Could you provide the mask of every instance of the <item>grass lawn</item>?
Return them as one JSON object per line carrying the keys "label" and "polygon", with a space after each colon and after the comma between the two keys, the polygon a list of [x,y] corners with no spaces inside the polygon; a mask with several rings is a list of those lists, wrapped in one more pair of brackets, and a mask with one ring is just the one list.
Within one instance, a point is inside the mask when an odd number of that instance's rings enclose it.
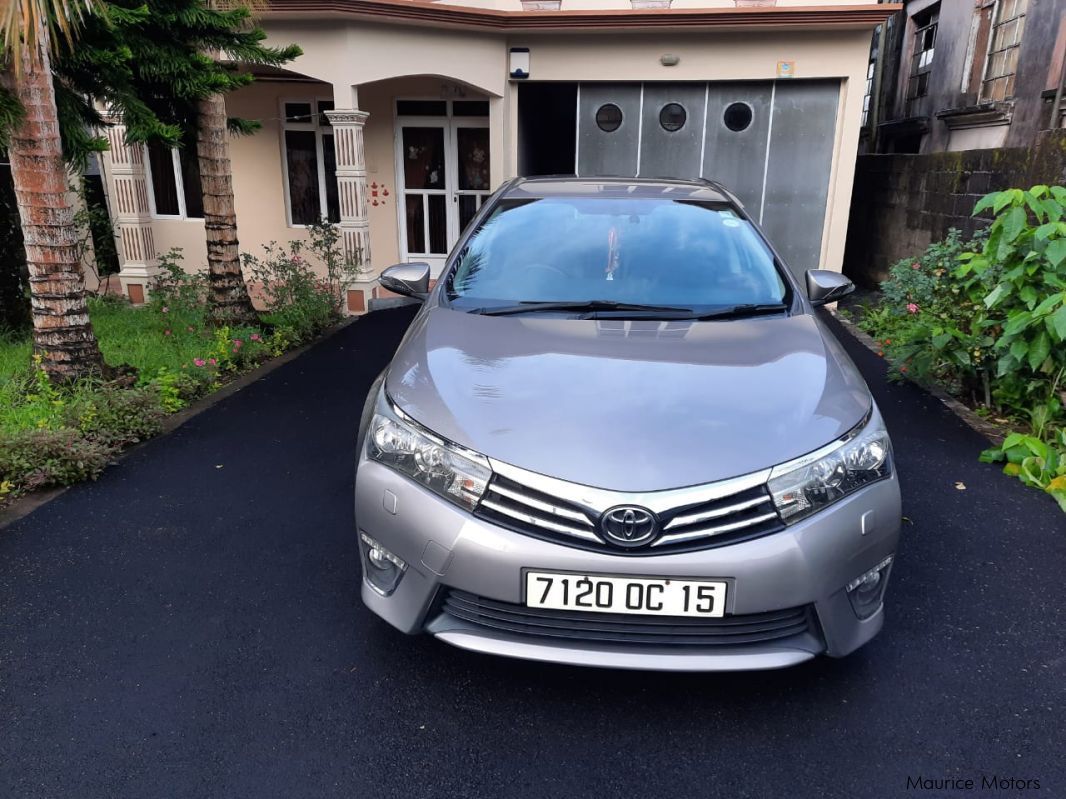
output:
{"label": "grass lawn", "polygon": [[[209,383],[221,373],[245,365],[249,359],[261,359],[268,355],[262,332],[254,328],[235,329],[219,337],[217,331],[207,328],[202,310],[184,310],[149,306],[137,307],[112,299],[92,298],[89,303],[91,321],[106,362],[111,366],[132,366],[138,371],[141,385],[150,383],[163,371],[174,373],[185,371]],[[0,397],[10,398],[13,384],[31,378],[31,341],[28,336],[24,339],[0,339]],[[238,353],[233,352],[234,340],[239,340]],[[0,408],[0,417],[10,405]]]}
{"label": "grass lawn", "polygon": [[[94,330],[107,363],[112,366],[129,365],[150,376],[158,374],[160,367],[175,370],[201,356],[205,349],[205,338],[208,334],[204,331],[202,318],[187,314],[175,319],[168,325],[163,323],[158,312],[148,307],[136,307],[108,300],[92,299],[90,303],[90,315]],[[24,339],[0,339],[0,395],[12,380],[30,376],[32,344],[28,336]],[[164,333],[168,329],[172,330],[169,336]],[[174,334],[174,327],[178,327],[178,333]]]}
{"label": "grass lawn", "polygon": [[121,448],[159,433],[162,418],[214,389],[233,376],[258,364],[285,342],[270,340],[259,328],[210,328],[205,323],[203,306],[169,307],[158,303],[136,308],[121,300],[95,298],[89,301],[90,318],[106,362],[113,367],[132,367],[136,378],[109,382],[88,378],[69,385],[53,385],[42,371],[33,368],[31,338],[0,339],[0,504],[26,491],[94,478]]}

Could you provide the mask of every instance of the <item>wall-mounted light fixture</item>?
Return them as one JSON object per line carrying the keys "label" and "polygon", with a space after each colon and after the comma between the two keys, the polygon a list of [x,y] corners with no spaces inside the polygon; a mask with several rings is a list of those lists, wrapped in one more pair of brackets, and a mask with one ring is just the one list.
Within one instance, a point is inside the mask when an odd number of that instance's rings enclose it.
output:
{"label": "wall-mounted light fixture", "polygon": [[516,47],[509,50],[509,74],[512,79],[526,79],[530,77],[530,53],[529,48]]}
{"label": "wall-mounted light fixture", "polygon": [[676,66],[680,61],[680,56],[673,54],[665,54],[660,57],[660,63],[664,66],[669,67]]}

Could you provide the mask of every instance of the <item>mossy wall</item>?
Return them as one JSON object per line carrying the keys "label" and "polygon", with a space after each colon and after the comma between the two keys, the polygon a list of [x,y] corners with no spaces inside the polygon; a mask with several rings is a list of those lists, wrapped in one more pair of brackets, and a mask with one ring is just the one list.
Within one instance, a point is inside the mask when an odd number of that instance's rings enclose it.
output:
{"label": "mossy wall", "polygon": [[1066,130],[1042,132],[1032,148],[1008,148],[925,154],[862,155],[858,158],[845,255],[844,272],[862,285],[871,285],[885,278],[888,267],[900,259],[920,253],[929,244],[944,237],[952,226],[967,235],[990,223],[990,218],[970,216],[977,199],[991,191],[1042,184],[1066,185]]}

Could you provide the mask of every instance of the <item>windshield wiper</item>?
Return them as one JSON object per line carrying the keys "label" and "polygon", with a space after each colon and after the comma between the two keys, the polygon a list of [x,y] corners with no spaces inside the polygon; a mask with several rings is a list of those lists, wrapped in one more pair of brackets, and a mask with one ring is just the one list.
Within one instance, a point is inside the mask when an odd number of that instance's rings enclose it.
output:
{"label": "windshield wiper", "polygon": [[702,321],[715,319],[734,318],[784,312],[789,309],[789,305],[782,303],[772,303],[758,304],[751,303],[747,304],[740,304],[696,315],[688,318],[697,321]]}
{"label": "windshield wiper", "polygon": [[668,313],[670,317],[687,318],[693,313],[692,309],[675,306],[663,306],[599,300],[577,301],[525,302],[514,305],[480,308],[471,312],[489,316],[509,315],[542,311],[568,311],[578,313],[614,312]]}

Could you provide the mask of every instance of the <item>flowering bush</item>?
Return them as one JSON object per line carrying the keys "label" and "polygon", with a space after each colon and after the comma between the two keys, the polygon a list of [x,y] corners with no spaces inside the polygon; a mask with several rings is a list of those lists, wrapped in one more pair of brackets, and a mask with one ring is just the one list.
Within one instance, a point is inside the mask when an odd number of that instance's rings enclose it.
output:
{"label": "flowering bush", "polygon": [[1037,186],[1029,190],[1012,189],[987,195],[976,204],[974,214],[989,208],[997,215],[987,232],[965,248],[956,233],[928,249],[922,258],[896,263],[883,287],[884,303],[867,313],[860,325],[879,339],[884,353],[900,372],[909,368],[917,378],[936,380],[986,413],[995,413],[1026,430],[986,457],[1008,462],[1005,471],[1052,494],[1063,489],[1060,470],[1066,462],[1066,413],[1066,224],[1063,220],[1066,188]]}
{"label": "flowering bush", "polygon": [[274,242],[264,246],[262,256],[242,254],[244,264],[262,288],[267,307],[264,320],[282,333],[282,337],[289,346],[307,341],[338,320],[342,304],[344,287],[358,273],[359,261],[347,259],[340,246],[340,235],[336,226],[324,220],[308,228],[309,242],[291,241],[284,247]]}

